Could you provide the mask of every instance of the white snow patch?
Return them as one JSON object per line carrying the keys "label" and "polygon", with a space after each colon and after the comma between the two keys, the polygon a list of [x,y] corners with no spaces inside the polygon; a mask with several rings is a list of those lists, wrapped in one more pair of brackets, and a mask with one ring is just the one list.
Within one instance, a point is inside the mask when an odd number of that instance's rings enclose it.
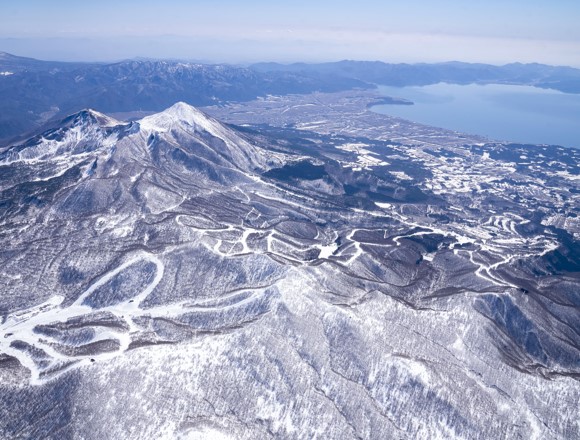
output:
{"label": "white snow patch", "polygon": [[458,337],[457,338],[451,346],[455,351],[465,351],[465,347],[462,338]]}
{"label": "white snow patch", "polygon": [[234,440],[234,437],[219,430],[211,427],[199,427],[182,434],[178,434],[177,440]]}
{"label": "white snow patch", "polygon": [[406,364],[407,369],[411,375],[421,380],[424,384],[428,384],[430,381],[430,375],[424,363],[420,361],[408,359],[404,361],[405,366]]}
{"label": "white snow patch", "polygon": [[324,258],[328,258],[333,255],[336,250],[338,249],[338,245],[335,243],[333,243],[329,245],[318,245],[314,246],[316,247],[320,250],[319,257],[317,257],[321,259]]}
{"label": "white snow patch", "polygon": [[389,171],[390,174],[394,176],[400,180],[413,180],[412,177],[411,177],[404,172],[402,171]]}
{"label": "white snow patch", "polygon": [[374,166],[387,166],[390,164],[376,157],[379,154],[366,149],[369,145],[364,143],[346,143],[335,147],[345,151],[353,152],[357,154],[357,164],[360,166],[353,168],[355,171],[360,170]]}

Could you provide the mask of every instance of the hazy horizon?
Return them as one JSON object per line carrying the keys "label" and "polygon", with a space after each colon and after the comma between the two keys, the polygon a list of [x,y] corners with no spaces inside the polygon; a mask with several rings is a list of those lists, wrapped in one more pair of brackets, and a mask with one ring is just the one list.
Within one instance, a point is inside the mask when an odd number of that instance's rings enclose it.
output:
{"label": "hazy horizon", "polygon": [[[6,53],[13,56],[50,62],[93,63],[112,64],[127,61],[139,61],[143,60],[150,61],[168,61],[207,64],[229,64],[235,66],[249,66],[253,64],[268,63],[274,63],[283,65],[302,64],[312,64],[337,63],[346,61],[359,62],[382,62],[386,64],[439,64],[454,63],[477,64],[496,66],[500,67],[511,64],[539,64],[556,67],[568,67],[580,69],[580,65],[545,63],[530,61],[523,62],[519,61],[499,62],[465,61],[457,59],[449,59],[438,61],[429,61],[421,60],[409,61],[399,60],[363,58],[358,59],[354,58],[335,58],[306,60],[302,59],[288,60],[258,59],[254,60],[242,61],[204,59],[188,57],[172,56],[150,56],[138,55],[114,58],[94,58],[66,59],[58,57],[40,56],[32,55],[17,51],[5,50],[1,47],[0,52]],[[3,41],[0,38],[0,47]]]}
{"label": "hazy horizon", "polygon": [[573,66],[580,67],[580,30],[576,24],[580,14],[580,4],[570,0],[550,4],[537,0],[488,1],[484,3],[466,4],[457,0],[444,0],[435,5],[425,0],[413,0],[403,4],[370,0],[355,3],[323,0],[313,4],[301,0],[290,4],[272,4],[263,0],[255,0],[239,4],[232,0],[187,2],[183,0],[171,0],[163,3],[148,1],[77,3],[61,0],[48,3],[37,0],[24,0],[18,3],[0,5],[0,51],[46,60],[108,62],[140,57],[196,60],[205,62],[245,64],[259,61],[290,62],[322,62],[346,59],[409,63],[459,61],[500,65],[515,62]]}

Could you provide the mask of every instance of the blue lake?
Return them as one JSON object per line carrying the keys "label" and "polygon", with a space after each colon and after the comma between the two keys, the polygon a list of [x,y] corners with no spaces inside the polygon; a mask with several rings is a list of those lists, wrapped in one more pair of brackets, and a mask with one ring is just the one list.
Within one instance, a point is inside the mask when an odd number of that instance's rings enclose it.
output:
{"label": "blue lake", "polygon": [[374,106],[372,110],[381,113],[400,117],[416,122],[472,134],[482,135],[494,140],[538,144],[549,144],[580,148],[580,94],[566,94],[555,90],[541,89],[530,86],[498,85],[459,85],[440,83],[427,86],[400,87],[380,86],[379,90],[382,95],[410,100],[415,105],[384,105]]}

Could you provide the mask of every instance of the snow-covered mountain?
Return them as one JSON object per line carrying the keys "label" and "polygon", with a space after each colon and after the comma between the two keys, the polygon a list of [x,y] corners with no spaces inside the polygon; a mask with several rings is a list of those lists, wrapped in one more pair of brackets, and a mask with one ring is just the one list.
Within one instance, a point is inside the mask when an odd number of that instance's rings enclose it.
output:
{"label": "snow-covered mountain", "polygon": [[[571,214],[577,207],[577,153],[572,150],[528,146],[526,153],[503,145],[463,145],[435,150],[432,145],[407,145],[345,134],[314,132],[289,128],[228,126],[182,102],[135,122],[121,122],[90,109],[70,116],[45,132],[0,153],[0,437],[5,438],[103,439],[180,438],[374,438],[576,438],[580,433],[578,409],[580,362],[578,320],[578,223]],[[546,192],[534,190],[541,178]],[[542,162],[545,175],[532,167]]]}
{"label": "snow-covered mountain", "polygon": [[371,86],[356,79],[335,77],[331,74],[311,75],[289,72],[260,73],[248,68],[229,65],[208,65],[191,62],[142,60],[129,60],[111,64],[93,63],[65,63],[41,61],[0,53],[0,148],[6,145],[10,139],[26,137],[32,132],[54,123],[66,115],[86,107],[99,109],[106,112],[160,111],[178,101],[185,101],[199,105],[206,105],[234,101],[243,101],[270,94],[305,93],[316,91],[332,91]]}

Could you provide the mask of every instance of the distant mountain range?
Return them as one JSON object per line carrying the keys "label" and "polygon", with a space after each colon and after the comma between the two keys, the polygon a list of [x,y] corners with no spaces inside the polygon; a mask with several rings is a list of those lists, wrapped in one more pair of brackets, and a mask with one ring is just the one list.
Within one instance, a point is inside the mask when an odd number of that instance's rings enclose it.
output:
{"label": "distant mountain range", "polygon": [[310,93],[316,91],[331,92],[360,88],[374,88],[378,84],[399,86],[432,84],[442,82],[459,84],[478,83],[497,83],[529,85],[560,90],[567,93],[580,93],[580,70],[567,67],[555,67],[536,64],[513,64],[498,66],[454,62],[435,64],[388,64],[380,62],[341,61],[336,63],[283,65],[272,63],[263,63],[245,67],[226,65],[212,65],[175,61],[132,60],[109,64],[97,63],[71,63],[34,60],[0,52],[0,147],[37,131],[49,122],[88,107],[107,112],[158,111],[181,99],[199,106],[236,101],[248,101],[260,96]]}
{"label": "distant mountain range", "polygon": [[541,88],[549,88],[568,93],[580,93],[580,69],[568,67],[558,67],[539,64],[528,64],[514,63],[501,66],[455,62],[451,62],[432,64],[390,64],[381,62],[357,61],[342,61],[333,63],[313,64],[298,63],[289,65],[270,63],[253,64],[252,69],[259,72],[288,72],[299,73],[304,75],[313,74],[321,75],[330,74],[340,77],[354,79],[369,83],[393,86],[418,86],[434,84],[444,82],[455,84],[489,83],[498,84],[529,85]]}
{"label": "distant mountain range", "polygon": [[329,92],[369,86],[361,81],[327,74],[282,72],[259,72],[248,68],[225,65],[208,65],[170,61],[127,61],[111,64],[100,64],[56,63],[17,57],[7,54],[0,54],[0,97],[0,140],[7,140],[39,128],[54,117],[61,118],[65,115],[89,107],[108,112],[122,112],[138,110],[158,111],[181,99],[199,105],[206,105],[229,101],[243,101],[270,94],[309,93],[317,90]]}

